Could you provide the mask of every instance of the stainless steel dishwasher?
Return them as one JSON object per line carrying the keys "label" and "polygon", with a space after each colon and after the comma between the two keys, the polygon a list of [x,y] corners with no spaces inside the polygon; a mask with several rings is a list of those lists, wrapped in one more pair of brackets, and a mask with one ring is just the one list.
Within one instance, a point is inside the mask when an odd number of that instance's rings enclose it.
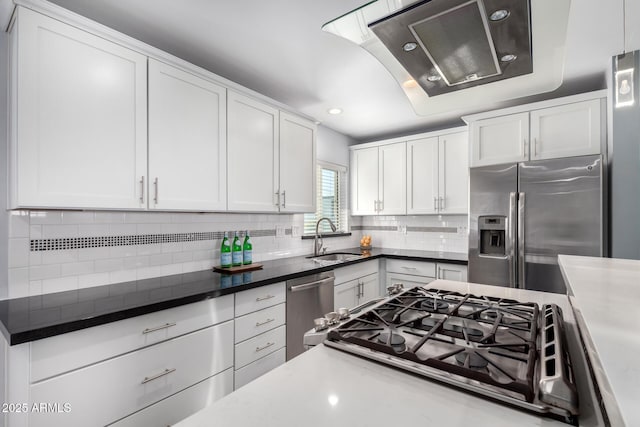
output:
{"label": "stainless steel dishwasher", "polygon": [[311,275],[287,281],[286,310],[286,359],[288,360],[304,352],[303,339],[304,334],[314,326],[314,319],[334,310],[334,275],[331,271]]}

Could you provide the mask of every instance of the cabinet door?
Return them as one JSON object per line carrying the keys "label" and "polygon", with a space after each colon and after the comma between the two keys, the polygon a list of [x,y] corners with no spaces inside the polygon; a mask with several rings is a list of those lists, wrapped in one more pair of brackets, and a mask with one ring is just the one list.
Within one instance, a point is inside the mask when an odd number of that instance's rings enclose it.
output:
{"label": "cabinet door", "polygon": [[226,89],[209,81],[154,60],[149,59],[149,208],[166,210],[177,209],[202,211],[226,209]]}
{"label": "cabinet door", "polygon": [[17,139],[12,141],[13,207],[142,209],[147,205],[142,190],[147,161],[147,58],[138,53],[25,8],[19,8],[17,27],[17,108],[16,113]]}
{"label": "cabinet door", "polygon": [[369,148],[353,150],[351,153],[351,171],[352,195],[351,199],[353,215],[377,215],[378,187],[379,182],[378,175],[378,147]]}
{"label": "cabinet door", "polygon": [[406,214],[406,143],[402,142],[379,147],[379,201],[378,213],[384,215],[402,215]]}
{"label": "cabinet door", "polygon": [[469,174],[468,161],[468,136],[467,132],[462,132],[439,137],[439,165],[438,169],[439,177],[439,208],[440,213],[453,214],[468,214],[468,178]]}
{"label": "cabinet door", "polygon": [[456,281],[467,282],[467,266],[461,265],[441,263],[438,263],[437,270],[437,278],[440,279],[451,280]]}
{"label": "cabinet door", "polygon": [[358,280],[361,284],[361,294],[359,298],[358,304],[360,304],[371,300],[372,299],[380,296],[379,274],[377,273],[364,277]]}
{"label": "cabinet door", "polygon": [[[438,137],[432,137],[407,142],[407,214],[430,214],[437,213],[438,183]],[[468,156],[464,153],[465,160]]]}
{"label": "cabinet door", "polygon": [[471,123],[470,132],[471,150],[470,167],[525,161],[529,159],[529,112],[510,115],[480,120]]}
{"label": "cabinet door", "polygon": [[601,122],[600,99],[583,102],[575,103],[537,110],[531,112],[531,159],[545,159],[583,155],[599,154],[601,147]]}
{"label": "cabinet door", "polygon": [[227,190],[229,210],[242,211],[277,212],[279,207],[277,198],[275,193],[278,187],[278,152],[277,148],[279,139],[278,130],[278,110],[268,105],[228,90],[227,154],[228,174]]}
{"label": "cabinet door", "polygon": [[334,309],[343,308],[348,308],[350,309],[358,305],[359,279],[355,279],[334,287]]}
{"label": "cabinet door", "polygon": [[280,112],[280,183],[279,187],[281,199],[280,212],[315,212],[316,187],[315,182],[315,151],[316,131],[313,123],[284,112]]}

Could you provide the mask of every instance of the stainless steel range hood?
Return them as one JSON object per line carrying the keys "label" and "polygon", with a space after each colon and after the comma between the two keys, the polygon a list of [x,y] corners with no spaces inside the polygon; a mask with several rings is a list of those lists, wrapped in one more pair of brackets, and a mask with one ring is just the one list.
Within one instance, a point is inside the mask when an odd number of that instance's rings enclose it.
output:
{"label": "stainless steel range hood", "polygon": [[416,3],[368,25],[372,31],[430,97],[469,87],[531,73],[533,69],[531,50],[530,9],[529,0],[429,0]]}

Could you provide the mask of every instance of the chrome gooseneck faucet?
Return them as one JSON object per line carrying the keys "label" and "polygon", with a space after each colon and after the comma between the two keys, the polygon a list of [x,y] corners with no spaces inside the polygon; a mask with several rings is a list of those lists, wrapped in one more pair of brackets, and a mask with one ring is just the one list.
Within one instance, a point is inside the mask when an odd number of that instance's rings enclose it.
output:
{"label": "chrome gooseneck faucet", "polygon": [[328,217],[323,217],[318,220],[316,224],[314,244],[314,256],[318,256],[323,246],[323,240],[322,236],[319,232],[319,224],[324,220],[328,221],[330,225],[332,231],[334,232],[336,231],[336,227],[332,221]]}

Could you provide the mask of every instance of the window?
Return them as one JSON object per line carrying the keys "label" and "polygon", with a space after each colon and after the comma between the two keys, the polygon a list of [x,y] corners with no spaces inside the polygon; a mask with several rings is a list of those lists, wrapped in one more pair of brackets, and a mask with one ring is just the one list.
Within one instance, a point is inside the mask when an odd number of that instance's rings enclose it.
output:
{"label": "window", "polygon": [[[338,232],[347,232],[346,201],[346,168],[340,166],[322,162],[318,162],[316,173],[316,213],[304,214],[304,235],[314,235],[316,224],[320,218],[327,217],[335,224]],[[323,221],[320,225],[319,230],[324,234],[332,233],[331,227],[327,221]]]}

